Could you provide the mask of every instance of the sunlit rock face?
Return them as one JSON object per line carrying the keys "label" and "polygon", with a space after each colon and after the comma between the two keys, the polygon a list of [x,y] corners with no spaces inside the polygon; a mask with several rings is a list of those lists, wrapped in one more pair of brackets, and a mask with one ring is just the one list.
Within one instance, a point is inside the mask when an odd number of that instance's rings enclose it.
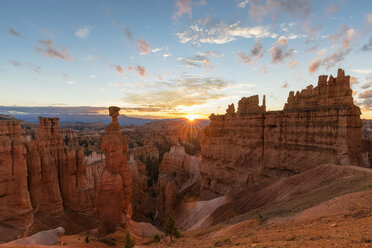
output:
{"label": "sunlit rock face", "polygon": [[[56,215],[62,215],[65,208],[81,213],[88,214],[95,214],[95,203],[94,180],[91,179],[84,164],[84,153],[82,147],[72,146],[65,146],[62,142],[62,137],[59,130],[58,122],[59,118],[49,118],[39,117],[40,124],[37,131],[36,139],[26,142],[27,150],[27,155],[26,153],[28,172],[28,182],[32,205],[37,211],[46,212]],[[74,138],[70,136],[71,144]]]}
{"label": "sunlit rock face", "polygon": [[106,131],[101,140],[101,148],[106,154],[106,158],[105,167],[100,178],[100,182],[96,196],[96,202],[97,216],[102,223],[99,228],[102,233],[113,233],[121,223],[123,215],[131,216],[131,212],[132,182],[131,172],[127,163],[127,154],[128,147],[126,139],[120,132],[120,126],[117,118],[120,108],[116,107],[109,107],[109,113],[112,118],[112,122],[106,127]]}
{"label": "sunlit rock face", "polygon": [[27,163],[29,174],[29,189],[33,208],[39,211],[45,211],[53,213],[51,214],[61,215],[63,212],[63,203],[60,191],[58,172],[59,159],[66,159],[59,156],[62,152],[61,137],[59,133],[58,118],[49,118],[39,117],[39,125],[35,139],[27,143]]}
{"label": "sunlit rock face", "polygon": [[278,176],[286,176],[302,172],[320,164],[331,163],[342,165],[352,164],[362,166],[361,143],[362,135],[361,130],[360,109],[353,103],[352,92],[350,85],[350,76],[345,76],[344,71],[340,69],[336,78],[324,76],[320,76],[318,84],[315,88],[310,85],[299,93],[290,92],[287,103],[282,111],[265,111],[265,99],[260,107],[257,95],[240,100],[237,113],[231,104],[224,115],[210,115],[211,123],[205,130],[206,135],[202,142],[201,185],[202,197],[208,198],[229,193],[234,189],[238,189],[259,181],[263,175]]}
{"label": "sunlit rock face", "polygon": [[22,135],[22,131],[19,120],[10,120],[8,121],[0,121],[0,222],[14,219],[21,220],[32,210],[27,182],[27,164],[24,156],[26,151],[24,144],[24,139]]}

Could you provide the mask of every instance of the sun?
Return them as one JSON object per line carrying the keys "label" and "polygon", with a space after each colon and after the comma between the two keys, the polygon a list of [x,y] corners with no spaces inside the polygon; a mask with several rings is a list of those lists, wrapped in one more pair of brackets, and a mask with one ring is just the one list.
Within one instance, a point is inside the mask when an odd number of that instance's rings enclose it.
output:
{"label": "sun", "polygon": [[191,122],[192,122],[196,119],[201,117],[198,115],[192,114],[188,114],[190,115],[186,115],[185,118],[186,118]]}

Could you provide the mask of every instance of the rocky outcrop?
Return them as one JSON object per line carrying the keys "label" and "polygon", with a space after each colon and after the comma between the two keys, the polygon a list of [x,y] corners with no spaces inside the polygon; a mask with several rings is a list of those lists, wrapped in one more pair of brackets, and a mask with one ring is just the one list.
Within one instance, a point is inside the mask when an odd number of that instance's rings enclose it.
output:
{"label": "rocky outcrop", "polygon": [[131,216],[131,212],[132,182],[131,174],[127,162],[127,154],[128,146],[124,135],[120,134],[120,126],[118,120],[119,112],[120,108],[116,107],[109,107],[109,113],[112,118],[112,122],[106,127],[106,131],[101,141],[101,148],[106,154],[106,164],[100,179],[100,184],[96,196],[96,202],[97,216],[102,223],[99,228],[101,233],[113,233],[121,223],[123,215]]}
{"label": "rocky outcrop", "polygon": [[354,105],[350,85],[350,76],[345,76],[344,71],[340,69],[336,78],[324,76],[320,76],[317,87],[309,86],[300,92],[290,92],[287,102],[282,111],[265,111],[265,99],[260,107],[257,95],[239,100],[238,110],[235,114],[235,109],[231,104],[224,115],[210,115],[211,123],[205,130],[206,135],[202,142],[201,191],[204,198],[210,198],[229,193],[233,189],[238,189],[261,181],[263,176],[286,176],[299,173],[321,164],[330,163],[341,165],[353,164],[358,165],[363,165],[361,154],[361,130],[360,109]]}
{"label": "rocky outcrop", "polygon": [[90,179],[84,164],[84,152],[82,148],[73,145],[73,136],[69,136],[71,146],[66,146],[59,131],[58,118],[49,118],[39,117],[40,124],[38,128],[35,140],[31,140],[26,143],[28,151],[26,155],[29,174],[28,180],[32,206],[39,211],[49,212],[55,215],[62,215],[65,208],[81,213],[88,214],[94,214],[95,204],[94,182]]}
{"label": "rocky outcrop", "polygon": [[160,168],[158,182],[158,203],[157,205],[159,210],[160,218],[171,215],[173,210],[176,208],[181,199],[185,200],[189,197],[194,197],[198,195],[199,191],[199,185],[200,173],[199,169],[201,157],[199,156],[191,156],[185,153],[185,148],[179,145],[177,146],[173,146],[169,152],[164,154],[163,160]]}
{"label": "rocky outcrop", "polygon": [[39,211],[47,211],[60,216],[63,212],[63,203],[59,185],[59,173],[58,173],[61,150],[61,145],[62,141],[59,133],[58,118],[47,118],[39,117],[40,124],[37,131],[36,139],[27,143],[27,165],[29,173],[29,189],[33,208]]}
{"label": "rocky outcrop", "polygon": [[0,222],[11,220],[21,220],[29,214],[32,210],[30,199],[30,195],[28,190],[27,179],[28,174],[26,160],[24,156],[26,152],[24,144],[24,139],[22,135],[22,129],[18,120],[11,120],[7,121],[0,121]]}

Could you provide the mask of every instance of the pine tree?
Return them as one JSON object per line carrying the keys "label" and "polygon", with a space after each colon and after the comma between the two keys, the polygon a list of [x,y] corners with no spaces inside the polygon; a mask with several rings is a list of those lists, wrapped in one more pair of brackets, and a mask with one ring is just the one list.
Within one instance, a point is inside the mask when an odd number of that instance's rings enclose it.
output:
{"label": "pine tree", "polygon": [[167,222],[166,224],[165,231],[166,235],[168,235],[170,236],[170,240],[172,243],[172,238],[173,236],[177,238],[181,235],[180,234],[176,226],[175,227],[175,222],[173,218],[170,217]]}

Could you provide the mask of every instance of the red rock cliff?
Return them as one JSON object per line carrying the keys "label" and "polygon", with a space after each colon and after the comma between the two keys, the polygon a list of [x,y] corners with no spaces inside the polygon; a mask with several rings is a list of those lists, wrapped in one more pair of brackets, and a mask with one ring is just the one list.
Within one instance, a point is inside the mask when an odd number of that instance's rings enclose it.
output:
{"label": "red rock cliff", "polygon": [[201,185],[201,191],[205,198],[209,198],[228,193],[233,189],[237,189],[256,182],[261,179],[262,175],[285,176],[298,173],[324,163],[363,165],[361,154],[361,130],[360,109],[354,105],[350,85],[350,76],[345,76],[344,71],[340,69],[336,78],[324,76],[320,76],[318,84],[315,88],[310,85],[306,89],[296,93],[290,92],[288,99],[283,111],[265,111],[265,98],[261,107],[259,105],[258,96],[240,99],[237,114],[233,105],[229,106],[225,115],[210,115],[211,123],[205,130],[206,135],[202,143]]}
{"label": "red rock cliff", "polygon": [[26,151],[24,144],[24,139],[22,135],[22,130],[19,121],[15,120],[9,121],[0,121],[0,222],[11,220],[22,220],[32,209],[30,201],[30,195],[28,190],[27,179],[28,174],[26,161],[24,155]]}

